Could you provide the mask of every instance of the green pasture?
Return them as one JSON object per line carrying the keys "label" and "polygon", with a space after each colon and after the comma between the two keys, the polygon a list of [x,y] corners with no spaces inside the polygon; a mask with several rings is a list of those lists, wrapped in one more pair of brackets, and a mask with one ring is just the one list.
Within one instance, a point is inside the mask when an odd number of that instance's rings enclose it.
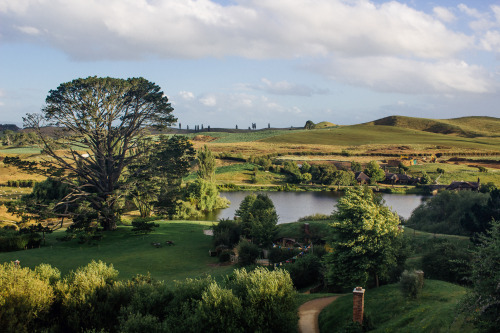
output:
{"label": "green pasture", "polygon": [[31,146],[27,147],[8,147],[1,149],[0,150],[0,154],[8,154],[27,155],[34,155],[39,154],[41,153],[41,149],[37,146]]}
{"label": "green pasture", "polygon": [[390,126],[353,125],[331,129],[306,131],[296,131],[279,135],[271,138],[262,139],[263,142],[285,144],[314,144],[344,146],[351,146],[384,144],[419,145],[435,145],[448,146],[471,151],[500,151],[500,137],[478,138],[470,138],[426,132],[405,128]]}
{"label": "green pasture", "polygon": [[209,132],[207,131],[190,134],[188,134],[188,138],[193,138],[198,135],[204,135],[213,137],[218,138],[212,142],[216,143],[226,143],[249,142],[256,141],[281,135],[284,133],[300,133],[306,130],[299,130],[295,129],[291,130],[286,130],[282,129],[276,130],[270,129],[272,130],[263,129],[265,130],[260,130],[245,132],[238,133],[222,132]]}
{"label": "green pasture", "polygon": [[[374,328],[369,332],[476,332],[475,328],[464,322],[464,316],[459,314],[457,308],[461,299],[466,293],[466,288],[442,281],[432,280],[425,280],[421,296],[417,300],[404,298],[400,293],[399,284],[388,285],[377,288],[366,290],[364,302],[366,319]],[[319,320],[320,332],[339,332],[343,326],[352,321],[353,294],[349,294],[338,299],[328,306],[320,313]]]}
{"label": "green pasture", "polygon": [[[493,169],[489,168],[487,172],[479,172],[477,167],[470,166],[463,164],[437,163],[428,163],[409,167],[409,173],[419,177],[424,171],[434,180],[439,177],[438,182],[440,184],[449,184],[454,181],[467,181],[476,182],[480,177],[480,183],[485,184],[491,182],[500,187],[500,169]],[[438,168],[445,170],[443,174],[437,172]]]}
{"label": "green pasture", "polygon": [[[0,262],[6,262],[20,260],[22,266],[33,268],[42,263],[47,263],[59,269],[64,274],[81,266],[85,266],[92,260],[100,260],[114,266],[119,272],[119,278],[128,279],[140,274],[150,273],[153,278],[169,282],[196,277],[206,274],[217,276],[229,274],[233,270],[233,266],[218,266],[218,258],[209,256],[208,252],[211,247],[211,237],[203,234],[203,230],[210,228],[211,222],[179,221],[160,221],[160,227],[148,235],[135,235],[128,226],[119,226],[116,231],[105,233],[103,239],[94,245],[78,244],[76,240],[65,242],[56,241],[56,237],[62,237],[66,232],[60,231],[47,235],[47,245],[41,248],[14,252],[0,253]],[[173,241],[176,245],[170,246],[165,245],[167,240]],[[162,243],[161,247],[157,248],[151,243]]]}

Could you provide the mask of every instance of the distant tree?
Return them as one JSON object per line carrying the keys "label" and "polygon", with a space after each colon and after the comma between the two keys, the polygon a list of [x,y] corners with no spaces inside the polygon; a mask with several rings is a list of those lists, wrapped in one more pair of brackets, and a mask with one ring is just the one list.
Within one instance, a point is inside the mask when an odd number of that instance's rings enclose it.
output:
{"label": "distant tree", "polygon": [[307,120],[309,121],[306,121],[304,128],[304,129],[311,130],[309,129],[314,129],[315,125],[314,122],[310,121],[312,120]]}
{"label": "distant tree", "polygon": [[[73,198],[81,202],[87,201],[97,213],[99,221],[105,230],[114,230],[119,217],[121,192],[121,177],[126,167],[140,156],[136,149],[146,134],[145,127],[154,127],[163,128],[176,120],[171,114],[173,110],[167,98],[158,86],[142,78],[122,79],[90,77],[85,79],[78,79],[62,84],[55,90],[51,90],[46,100],[47,105],[42,109],[42,114],[30,114],[24,119],[25,127],[32,128],[43,143],[45,152],[52,159],[41,163],[23,163],[18,160],[13,162],[25,170],[31,170],[65,183],[70,187]],[[61,130],[59,142],[63,142],[66,149],[64,155],[54,149],[40,129],[47,125],[52,125]]]}
{"label": "distant tree", "polygon": [[358,172],[362,171],[362,167],[360,163],[355,161],[351,161],[351,170],[354,172]]}
{"label": "distant tree", "polygon": [[433,181],[431,177],[424,171],[422,173],[422,177],[420,179],[420,183],[423,184],[432,184]]}
{"label": "distant tree", "polygon": [[198,168],[199,168],[197,173],[199,178],[212,182],[215,180],[215,176],[216,162],[215,157],[211,151],[206,145],[198,151],[197,158]]}
{"label": "distant tree", "polygon": [[364,171],[365,174],[370,177],[370,178],[372,182],[376,182],[383,181],[385,178],[385,174],[384,170],[381,169],[379,165],[376,161],[370,161],[367,165]]}
{"label": "distant tree", "polygon": [[393,212],[367,187],[356,187],[346,191],[345,195],[339,200],[332,216],[335,221],[331,224],[332,244],[333,251],[325,256],[325,260],[327,267],[327,278],[330,283],[342,288],[346,288],[358,285],[365,285],[369,276],[373,277],[378,287],[380,278],[388,276],[391,269],[397,265],[399,245],[396,239],[400,234],[399,226],[400,222],[397,214]]}
{"label": "distant tree", "polygon": [[253,239],[254,243],[259,244],[263,246],[267,246],[271,244],[276,230],[276,225],[278,221],[278,217],[273,203],[267,195],[259,194],[245,197],[236,213],[236,214],[241,222],[242,234]]}

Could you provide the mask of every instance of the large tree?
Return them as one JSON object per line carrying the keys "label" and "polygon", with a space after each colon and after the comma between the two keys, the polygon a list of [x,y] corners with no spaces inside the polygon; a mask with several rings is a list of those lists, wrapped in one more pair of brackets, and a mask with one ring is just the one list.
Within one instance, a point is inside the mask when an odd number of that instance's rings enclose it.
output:
{"label": "large tree", "polygon": [[[155,141],[144,141],[143,149],[149,152],[138,159],[127,169],[126,181],[129,193],[140,212],[142,217],[148,217],[152,211],[160,215],[167,215],[171,217],[176,213],[177,202],[182,196],[181,190],[182,178],[187,175],[195,158],[196,152],[192,144],[187,137],[175,135],[171,137],[162,135]],[[155,149],[150,149],[152,145]]]}
{"label": "large tree", "polygon": [[275,235],[276,227],[278,221],[278,217],[273,202],[267,195],[261,194],[252,194],[245,197],[239,208],[235,213],[238,217],[241,224],[242,234],[253,239],[254,243],[266,246],[271,245]]}
{"label": "large tree", "polygon": [[[33,128],[44,143],[44,152],[50,157],[45,164],[31,166],[34,170],[65,182],[71,187],[73,199],[87,202],[97,211],[100,223],[105,230],[115,230],[118,216],[117,204],[120,197],[120,178],[126,167],[148,150],[138,149],[145,134],[145,129],[150,126],[160,128],[171,124],[177,120],[171,115],[173,109],[159,86],[143,78],[132,78],[126,79],[90,77],[60,84],[57,89],[50,91],[41,114],[30,114],[24,119],[26,127]],[[58,143],[63,145],[64,150],[56,150],[51,141],[44,135],[43,126],[55,126],[59,135]]]}
{"label": "large tree", "polygon": [[331,225],[333,241],[332,245],[333,251],[326,256],[327,272],[327,278],[331,284],[343,288],[351,288],[357,285],[364,285],[371,275],[378,287],[380,277],[386,277],[392,268],[398,264],[398,250],[400,243],[395,240],[400,233],[399,224],[399,216],[384,205],[382,199],[378,198],[368,187],[356,187],[346,191],[346,194],[337,202],[337,209],[333,214],[334,221]]}

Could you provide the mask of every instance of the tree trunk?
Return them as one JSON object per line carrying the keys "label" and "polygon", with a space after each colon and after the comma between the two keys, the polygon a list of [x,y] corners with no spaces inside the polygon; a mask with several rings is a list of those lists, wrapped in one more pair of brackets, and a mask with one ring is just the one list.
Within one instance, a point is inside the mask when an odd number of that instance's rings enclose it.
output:
{"label": "tree trunk", "polygon": [[379,278],[377,273],[375,273],[376,286],[378,289],[379,285]]}

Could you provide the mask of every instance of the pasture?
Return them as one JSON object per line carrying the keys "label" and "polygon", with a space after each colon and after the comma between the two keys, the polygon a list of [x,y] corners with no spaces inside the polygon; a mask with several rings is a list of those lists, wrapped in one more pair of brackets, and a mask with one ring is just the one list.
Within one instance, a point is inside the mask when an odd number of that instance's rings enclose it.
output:
{"label": "pasture", "polygon": [[[153,278],[170,283],[174,281],[197,277],[205,274],[209,274],[215,277],[228,274],[234,269],[229,265],[218,265],[218,257],[210,257],[208,252],[211,247],[211,237],[203,234],[203,230],[210,228],[211,222],[183,221],[159,221],[160,227],[155,229],[153,233],[145,235],[137,235],[131,232],[131,226],[119,226],[115,232],[106,232],[102,240],[93,245],[85,244],[78,244],[76,240],[67,242],[57,241],[56,238],[66,235],[64,231],[60,230],[46,236],[47,240],[47,245],[40,248],[21,251],[0,253],[0,262],[6,262],[20,260],[22,266],[33,268],[42,263],[46,263],[58,268],[64,274],[79,267],[84,266],[93,260],[101,260],[108,264],[113,264],[114,268],[118,270],[120,279],[129,279],[137,275],[150,273]],[[165,243],[171,240],[175,245],[169,246]],[[160,243],[161,247],[155,247],[151,243]]]}

